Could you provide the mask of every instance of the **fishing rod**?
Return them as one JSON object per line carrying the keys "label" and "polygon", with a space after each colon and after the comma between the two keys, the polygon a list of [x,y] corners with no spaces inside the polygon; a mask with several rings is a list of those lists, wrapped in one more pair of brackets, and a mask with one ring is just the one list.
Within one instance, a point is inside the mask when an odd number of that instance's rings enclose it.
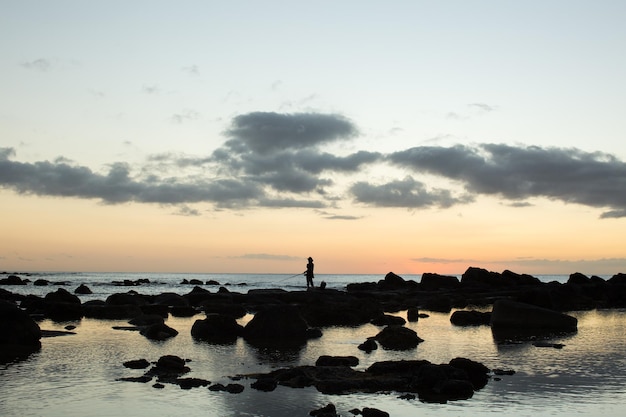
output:
{"label": "fishing rod", "polygon": [[283,279],[278,282],[282,282],[295,277],[298,276],[300,276],[304,274],[304,271],[303,273],[299,273]]}

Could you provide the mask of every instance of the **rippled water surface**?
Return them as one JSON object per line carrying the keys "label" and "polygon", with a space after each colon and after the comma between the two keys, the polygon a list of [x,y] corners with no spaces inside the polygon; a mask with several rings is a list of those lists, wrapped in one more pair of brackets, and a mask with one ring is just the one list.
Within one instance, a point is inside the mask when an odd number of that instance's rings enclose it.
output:
{"label": "rippled water surface", "polygon": [[[273,416],[308,416],[310,411],[333,402],[341,416],[351,416],[350,409],[372,407],[387,411],[392,416],[448,416],[469,415],[526,416],[623,416],[626,402],[626,311],[571,312],[580,321],[577,334],[549,339],[566,345],[561,349],[535,347],[530,343],[499,345],[494,342],[490,328],[485,326],[464,328],[451,326],[448,314],[434,313],[416,323],[408,323],[425,341],[414,350],[397,352],[380,349],[367,354],[357,349],[357,345],[378,332],[379,327],[367,325],[351,328],[325,328],[323,338],[309,341],[302,349],[284,352],[258,349],[240,339],[232,345],[212,345],[192,340],[190,330],[193,322],[203,315],[192,318],[169,318],[167,324],[179,331],[179,335],[165,342],[150,341],[136,332],[112,329],[127,322],[86,319],[73,323],[40,322],[42,329],[61,329],[68,324],[76,324],[75,335],[42,339],[41,351],[20,362],[0,366],[0,416]],[[232,382],[229,376],[270,370],[279,367],[314,363],[320,355],[351,355],[359,357],[361,370],[381,360],[424,359],[440,364],[460,356],[479,361],[491,368],[513,369],[517,374],[492,380],[469,400],[438,404],[399,399],[397,393],[334,395],[321,394],[313,388],[298,389],[279,387],[272,393],[261,392],[250,388],[251,380],[241,380],[246,389],[240,394],[213,392],[204,387],[187,390],[168,384],[161,390],[152,388],[153,382],[147,384],[116,381],[120,377],[139,376],[146,371],[123,368],[123,361],[143,358],[154,361],[167,353],[190,359],[191,372],[187,375],[225,384]],[[240,321],[244,323],[252,317],[246,316]]]}

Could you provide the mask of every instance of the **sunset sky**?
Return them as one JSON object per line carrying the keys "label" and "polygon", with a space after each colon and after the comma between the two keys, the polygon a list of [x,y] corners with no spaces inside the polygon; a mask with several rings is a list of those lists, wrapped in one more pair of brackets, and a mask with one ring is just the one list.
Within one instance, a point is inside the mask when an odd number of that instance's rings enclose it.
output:
{"label": "sunset sky", "polygon": [[0,1],[0,271],[94,271],[299,273],[312,255],[317,273],[461,273],[471,266],[533,274],[574,273],[609,275],[626,270],[626,1],[327,1],[305,2],[257,1]]}

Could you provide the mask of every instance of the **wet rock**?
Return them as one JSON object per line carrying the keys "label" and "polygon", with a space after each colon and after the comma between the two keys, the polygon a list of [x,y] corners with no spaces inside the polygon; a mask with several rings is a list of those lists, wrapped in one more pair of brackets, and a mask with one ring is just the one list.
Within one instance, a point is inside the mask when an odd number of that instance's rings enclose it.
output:
{"label": "wet rock", "polygon": [[80,299],[75,295],[60,287],[57,291],[49,293],[45,295],[44,300],[48,303],[62,303],[75,304],[80,305],[81,303]]}
{"label": "wet rock", "polygon": [[482,388],[488,379],[488,369],[477,362],[462,358],[457,358],[448,364],[435,365],[425,360],[410,360],[377,362],[364,371],[358,371],[346,366],[300,366],[275,370],[265,374],[251,375],[257,380],[253,385],[273,390],[277,384],[297,388],[315,386],[318,391],[327,394],[336,394],[362,392],[386,392],[390,391],[416,393],[422,401],[444,402],[454,400],[470,398],[475,390]]}
{"label": "wet rock", "polygon": [[130,369],[144,369],[149,367],[150,363],[145,359],[140,359],[136,360],[133,360],[127,361],[123,363],[123,366]]}
{"label": "wet rock", "polygon": [[220,383],[218,383],[213,385],[209,386],[208,390],[215,391],[228,392],[233,394],[237,394],[243,392],[245,388],[243,385],[235,383],[224,385]]}
{"label": "wet rock", "polygon": [[159,305],[166,305],[170,307],[184,307],[189,306],[188,301],[182,296],[178,294],[169,292],[165,292],[156,296],[153,303]]}
{"label": "wet rock", "polygon": [[414,348],[423,341],[414,330],[398,325],[392,325],[386,327],[374,337],[383,348],[393,350],[406,350]]}
{"label": "wet rock", "polygon": [[560,343],[553,343],[542,341],[537,341],[532,343],[534,347],[546,347],[558,349],[562,349],[565,345]]}
{"label": "wet rock", "polygon": [[191,336],[195,339],[218,343],[223,343],[234,342],[237,338],[243,334],[244,328],[236,322],[235,318],[229,315],[215,314],[207,314],[205,319],[201,320],[196,320],[193,325],[191,331]]}
{"label": "wet rock", "polygon": [[404,318],[387,314],[383,314],[371,320],[371,324],[379,326],[396,325],[403,325],[407,322]]}
{"label": "wet rock", "polygon": [[194,307],[190,306],[174,306],[170,308],[170,314],[174,317],[192,317],[199,313]]}
{"label": "wet rock", "polygon": [[146,375],[142,375],[144,376],[132,377],[124,377],[116,379],[119,381],[130,382],[146,383],[152,381],[153,377]]}
{"label": "wet rock", "polygon": [[457,310],[451,315],[450,319],[451,323],[457,326],[469,326],[486,325],[490,325],[491,317],[491,312],[482,312],[474,310]]}
{"label": "wet rock", "polygon": [[411,307],[407,309],[407,320],[410,322],[416,322],[419,320],[420,316],[419,309],[416,307]]}
{"label": "wet rock", "polygon": [[493,370],[494,375],[496,375],[501,376],[506,375],[510,376],[515,374],[517,372],[514,370],[510,369],[506,370],[498,368],[494,369]]}
{"label": "wet rock", "polygon": [[151,340],[156,340],[160,341],[169,339],[178,335],[178,331],[168,326],[164,323],[157,323],[145,327],[140,330],[140,334]]}
{"label": "wet rock", "polygon": [[83,304],[84,317],[107,320],[113,320],[132,319],[143,314],[142,310],[139,306],[134,304],[118,305],[103,304],[95,302],[94,303],[88,302]]}
{"label": "wet rock", "polygon": [[164,323],[164,319],[162,316],[154,314],[142,314],[129,320],[128,323],[137,326],[147,326],[155,324],[159,324]]}
{"label": "wet rock", "polygon": [[108,305],[130,305],[141,306],[147,304],[147,301],[140,295],[134,292],[129,292],[127,293],[115,293],[108,296],[105,302]]}
{"label": "wet rock", "polygon": [[358,345],[358,349],[367,352],[365,353],[369,353],[374,350],[378,349],[378,346],[376,342],[373,338],[369,338],[371,339],[368,339],[364,342],[362,344]]}
{"label": "wet rock", "polygon": [[187,365],[187,361],[175,355],[165,355],[160,357],[156,363],[146,374],[149,376],[157,376],[160,380],[173,383],[182,375],[190,372],[190,368]]}
{"label": "wet rock", "polygon": [[74,290],[74,292],[75,294],[86,295],[92,294],[92,292],[90,288],[84,284],[82,284]]}
{"label": "wet rock", "polygon": [[450,361],[449,365],[457,369],[462,369],[467,373],[469,381],[471,382],[474,389],[477,390],[483,388],[487,384],[488,380],[488,374],[491,370],[483,364],[466,358],[455,358]]}
{"label": "wet rock", "polygon": [[10,275],[4,279],[0,279],[0,285],[27,285],[28,281],[29,280],[25,280],[20,277],[16,275]]}
{"label": "wet rock", "polygon": [[310,411],[309,414],[310,416],[325,417],[337,417],[337,414],[335,405],[331,403],[330,403],[325,406],[321,408],[314,410]]}
{"label": "wet rock", "polygon": [[40,341],[42,334],[38,324],[23,311],[19,309],[16,305],[5,301],[0,301],[0,363],[6,363],[16,359],[20,359],[25,358],[32,353],[38,351],[41,347]]}
{"label": "wet rock", "polygon": [[373,299],[369,299],[365,300],[351,297],[347,294],[332,294],[330,290],[325,290],[324,296],[320,298],[316,298],[302,307],[301,312],[306,321],[312,326],[353,326],[368,323],[373,319],[384,314],[384,310],[381,304],[377,301]]}
{"label": "wet rock", "polygon": [[379,289],[385,290],[405,288],[408,282],[398,275],[392,272],[388,272],[383,281],[379,281],[378,285]]}
{"label": "wet rock", "polygon": [[491,323],[492,329],[515,330],[531,330],[572,332],[577,330],[577,318],[555,311],[528,304],[513,301],[505,299],[501,299],[494,303],[491,319]]}
{"label": "wet rock", "polygon": [[454,276],[449,276],[441,275],[434,273],[423,273],[420,283],[420,289],[424,291],[433,291],[443,289],[455,289],[460,286],[460,282],[458,278]]}
{"label": "wet rock", "polygon": [[353,367],[358,365],[359,361],[357,357],[353,356],[333,356],[323,355],[318,358],[315,364],[317,366],[344,366]]}
{"label": "wet rock", "polygon": [[281,344],[299,344],[307,341],[307,330],[309,327],[297,308],[289,305],[278,305],[257,312],[253,318],[245,327],[243,333],[243,337],[248,341],[259,343],[266,345]]}
{"label": "wet rock", "polygon": [[45,308],[45,315],[52,320],[59,322],[76,320],[80,320],[84,314],[84,310],[81,304],[72,303],[64,302],[47,302]]}
{"label": "wet rock", "polygon": [[361,415],[364,417],[387,417],[391,416],[386,412],[375,408],[371,408],[365,407],[361,410]]}
{"label": "wet rock", "polygon": [[251,388],[261,391],[268,392],[274,391],[279,383],[274,379],[272,378],[260,378],[255,381],[255,382],[251,384]]}
{"label": "wet rock", "polygon": [[440,296],[431,297],[425,300],[422,305],[423,309],[435,312],[449,313],[452,309],[453,301],[451,297],[443,295],[438,295]]}
{"label": "wet rock", "polygon": [[187,390],[193,388],[204,387],[209,385],[210,381],[198,378],[177,378],[175,381],[176,384],[180,386],[181,389],[185,389]]}
{"label": "wet rock", "polygon": [[33,282],[34,287],[35,286],[45,286],[49,285],[49,281],[44,279],[38,279]]}

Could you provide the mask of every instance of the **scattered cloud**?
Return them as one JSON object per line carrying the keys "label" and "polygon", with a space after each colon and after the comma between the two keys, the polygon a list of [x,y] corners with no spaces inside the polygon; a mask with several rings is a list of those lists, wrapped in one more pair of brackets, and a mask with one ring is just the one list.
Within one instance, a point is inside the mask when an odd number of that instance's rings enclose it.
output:
{"label": "scattered cloud", "polygon": [[258,253],[254,254],[244,254],[235,258],[242,259],[267,260],[274,260],[285,261],[300,260],[302,257],[298,257],[286,255],[278,255],[262,253]]}
{"label": "scattered cloud", "polygon": [[496,107],[483,103],[470,103],[472,104],[468,104],[468,107],[475,109],[477,109],[483,112],[491,112],[496,110]]}
{"label": "scattered cloud", "polygon": [[422,263],[448,264],[454,264],[458,263],[465,264],[472,264],[482,262],[477,260],[469,259],[445,258],[419,257],[421,258],[412,258],[411,261]]}
{"label": "scattered cloud", "polygon": [[178,211],[174,213],[174,214],[182,216],[193,217],[200,216],[201,214],[199,210],[190,207],[186,205],[182,205],[178,207]]}
{"label": "scattered cloud", "polygon": [[200,113],[194,110],[190,109],[185,109],[180,113],[174,114],[171,118],[172,122],[176,123],[177,124],[181,124],[188,121],[192,121],[196,120],[200,118]]}
{"label": "scattered cloud", "polygon": [[409,176],[401,180],[395,180],[384,184],[374,185],[367,182],[356,182],[350,189],[350,193],[354,196],[356,201],[362,203],[373,206],[382,207],[401,207],[414,209],[431,207],[448,208],[457,204],[463,204],[473,201],[472,197],[468,195],[454,196],[453,191],[442,189],[428,189],[425,184]]}
{"label": "scattered cloud", "polygon": [[145,85],[143,86],[142,87],[142,92],[147,93],[145,94],[155,95],[160,93],[161,91],[158,85]]}
{"label": "scattered cloud", "polygon": [[196,76],[200,75],[200,70],[198,66],[194,64],[194,65],[187,66],[182,68],[183,71],[192,76]]}
{"label": "scattered cloud", "polygon": [[[530,198],[542,198],[604,209],[603,219],[626,218],[626,163],[609,154],[572,149],[487,143],[474,145],[420,146],[387,154],[361,150],[345,155],[332,154],[324,150],[326,146],[352,139],[359,133],[353,122],[338,114],[301,113],[287,114],[254,112],[236,116],[226,131],[223,145],[207,155],[186,155],[167,153],[150,156],[143,165],[132,166],[123,162],[113,162],[100,173],[61,156],[53,161],[18,162],[14,148],[0,148],[0,187],[20,193],[48,196],[96,199],[108,204],[135,202],[175,205],[180,215],[199,215],[197,211],[187,206],[196,203],[208,203],[219,209],[238,209],[256,207],[279,208],[296,207],[322,210],[329,207],[338,208],[337,201],[350,199],[354,202],[373,207],[398,207],[412,209],[443,209],[471,203],[482,195],[500,197],[501,203],[514,207],[526,207]],[[398,179],[391,178],[382,183],[362,177],[372,166],[386,166],[399,170]],[[320,215],[330,219],[355,220],[354,215],[341,213],[329,214],[320,210]],[[190,109],[178,115],[180,122],[200,117]],[[437,187],[425,182],[437,179]]]}
{"label": "scattered cloud", "polygon": [[44,72],[49,70],[50,69],[52,65],[50,61],[46,59],[42,58],[41,58],[31,61],[23,62],[20,64],[23,68],[31,70],[36,70]]}

